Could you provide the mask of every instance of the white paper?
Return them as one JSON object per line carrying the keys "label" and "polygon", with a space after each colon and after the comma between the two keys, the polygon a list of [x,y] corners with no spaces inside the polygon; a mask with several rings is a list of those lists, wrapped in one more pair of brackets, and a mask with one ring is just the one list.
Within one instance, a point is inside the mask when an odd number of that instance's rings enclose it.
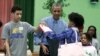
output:
{"label": "white paper", "polygon": [[52,30],[48,27],[44,25],[39,24],[41,25],[39,25],[40,27],[43,31],[44,32],[52,32]]}

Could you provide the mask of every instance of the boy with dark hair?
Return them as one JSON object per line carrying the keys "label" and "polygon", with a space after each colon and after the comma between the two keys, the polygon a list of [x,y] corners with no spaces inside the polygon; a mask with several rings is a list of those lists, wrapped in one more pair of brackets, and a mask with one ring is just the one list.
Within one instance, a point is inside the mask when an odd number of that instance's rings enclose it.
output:
{"label": "boy with dark hair", "polygon": [[15,13],[17,11],[15,10],[22,11],[22,9],[18,6],[14,6],[13,8],[12,6],[11,13]]}
{"label": "boy with dark hair", "polygon": [[21,8],[17,6],[13,6],[11,10],[11,12],[13,16],[13,20],[7,23],[3,26],[2,35],[2,37],[5,41],[5,43],[7,54],[5,55],[10,56],[27,56],[27,33],[30,32],[34,32],[35,28],[29,24],[30,23],[20,21],[20,20],[22,16],[22,9]]}

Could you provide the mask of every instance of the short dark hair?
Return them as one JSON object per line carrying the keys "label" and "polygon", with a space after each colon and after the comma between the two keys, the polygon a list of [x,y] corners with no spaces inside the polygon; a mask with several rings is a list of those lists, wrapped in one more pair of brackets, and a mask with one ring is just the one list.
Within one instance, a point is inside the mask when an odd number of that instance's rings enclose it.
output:
{"label": "short dark hair", "polygon": [[86,37],[86,38],[90,43],[92,41],[92,37],[87,33],[83,33]]}
{"label": "short dark hair", "polygon": [[73,22],[74,22],[75,26],[78,27],[78,28],[83,26],[84,24],[84,19],[82,15],[74,12],[73,12],[68,15],[68,19]]}
{"label": "short dark hair", "polygon": [[13,6],[11,10],[11,13],[14,13],[18,10],[19,11],[23,10],[18,6]]}

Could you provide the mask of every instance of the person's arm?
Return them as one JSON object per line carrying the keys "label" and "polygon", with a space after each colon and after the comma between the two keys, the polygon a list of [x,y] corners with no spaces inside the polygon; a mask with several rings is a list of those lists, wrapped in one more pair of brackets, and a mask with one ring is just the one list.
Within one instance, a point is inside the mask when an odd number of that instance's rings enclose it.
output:
{"label": "person's arm", "polygon": [[98,53],[100,48],[99,43],[100,42],[96,39],[97,40],[96,45],[97,53]]}
{"label": "person's arm", "polygon": [[33,26],[27,22],[23,22],[23,23],[25,26],[27,31],[30,32],[35,32],[36,31],[36,27]]}
{"label": "person's arm", "polygon": [[45,34],[48,38],[53,39],[58,39],[59,40],[66,37],[67,35],[67,33],[63,32],[59,34],[55,34],[52,32],[46,32]]}
{"label": "person's arm", "polygon": [[3,26],[2,33],[2,38],[4,41],[5,46],[7,53],[8,56],[11,56],[11,53],[9,43],[9,39],[8,41],[9,37],[9,30],[10,32],[9,27],[7,24]]}
{"label": "person's arm", "polygon": [[28,32],[33,32],[37,33],[41,31],[40,27],[38,26],[39,27],[35,27],[30,24],[26,22],[25,22],[27,29]]}
{"label": "person's arm", "polygon": [[[47,36],[51,39],[58,39],[69,38],[71,34],[73,31],[71,28],[68,29],[65,23],[65,29],[62,33],[58,34],[55,34],[51,29],[49,32],[49,28],[45,22],[43,20],[43,23],[40,23],[40,26],[42,27],[40,27],[45,34]],[[46,28],[48,29],[45,29]]]}
{"label": "person's arm", "polygon": [[11,56],[10,48],[8,39],[5,40],[5,45],[7,53],[8,56]]}
{"label": "person's arm", "polygon": [[[41,35],[41,41],[40,46],[42,49],[44,54],[49,54],[49,48],[48,50],[47,46],[45,46],[43,39],[44,41],[44,35],[43,37],[44,34],[41,28],[40,29],[40,25],[38,26],[39,28],[38,27],[39,31],[37,31],[43,33],[39,35]],[[46,22],[46,19],[45,18],[41,20],[40,24],[47,26],[48,26]]]}
{"label": "person's arm", "polygon": [[34,33],[34,44],[36,45],[40,45],[41,41],[41,37],[42,33]]}
{"label": "person's arm", "polygon": [[55,34],[52,32],[46,32],[45,35],[49,37],[47,38],[54,39],[58,39],[59,40],[65,38],[70,38],[70,37],[72,34],[73,30],[69,29],[67,30],[66,30],[59,34]]}
{"label": "person's arm", "polygon": [[39,45],[40,45],[40,46],[43,50],[44,55],[45,54],[48,54],[49,51],[47,47],[43,44],[42,39],[43,41],[42,37],[43,39],[43,33],[41,32],[37,32],[39,33],[35,33],[34,36],[34,44]]}
{"label": "person's arm", "polygon": [[0,36],[0,50],[4,50],[4,42],[1,38]]}

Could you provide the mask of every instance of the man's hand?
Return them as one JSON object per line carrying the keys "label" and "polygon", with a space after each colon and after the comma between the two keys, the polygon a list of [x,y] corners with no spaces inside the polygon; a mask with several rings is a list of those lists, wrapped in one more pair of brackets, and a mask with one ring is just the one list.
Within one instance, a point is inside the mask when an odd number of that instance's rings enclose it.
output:
{"label": "man's hand", "polygon": [[9,44],[9,40],[7,38],[5,41],[5,45],[8,56],[11,56],[10,48]]}
{"label": "man's hand", "polygon": [[48,26],[46,22],[43,21],[39,24],[43,25]]}
{"label": "man's hand", "polygon": [[40,25],[42,26],[46,26],[48,25],[44,22],[41,22],[37,28],[36,27],[35,32],[42,32],[42,28],[41,30]]}
{"label": "man's hand", "polygon": [[4,42],[3,40],[0,40],[0,50],[4,50],[5,49]]}
{"label": "man's hand", "polygon": [[42,43],[42,46],[41,46],[43,50],[44,54],[49,54],[49,52],[48,48],[44,45]]}

